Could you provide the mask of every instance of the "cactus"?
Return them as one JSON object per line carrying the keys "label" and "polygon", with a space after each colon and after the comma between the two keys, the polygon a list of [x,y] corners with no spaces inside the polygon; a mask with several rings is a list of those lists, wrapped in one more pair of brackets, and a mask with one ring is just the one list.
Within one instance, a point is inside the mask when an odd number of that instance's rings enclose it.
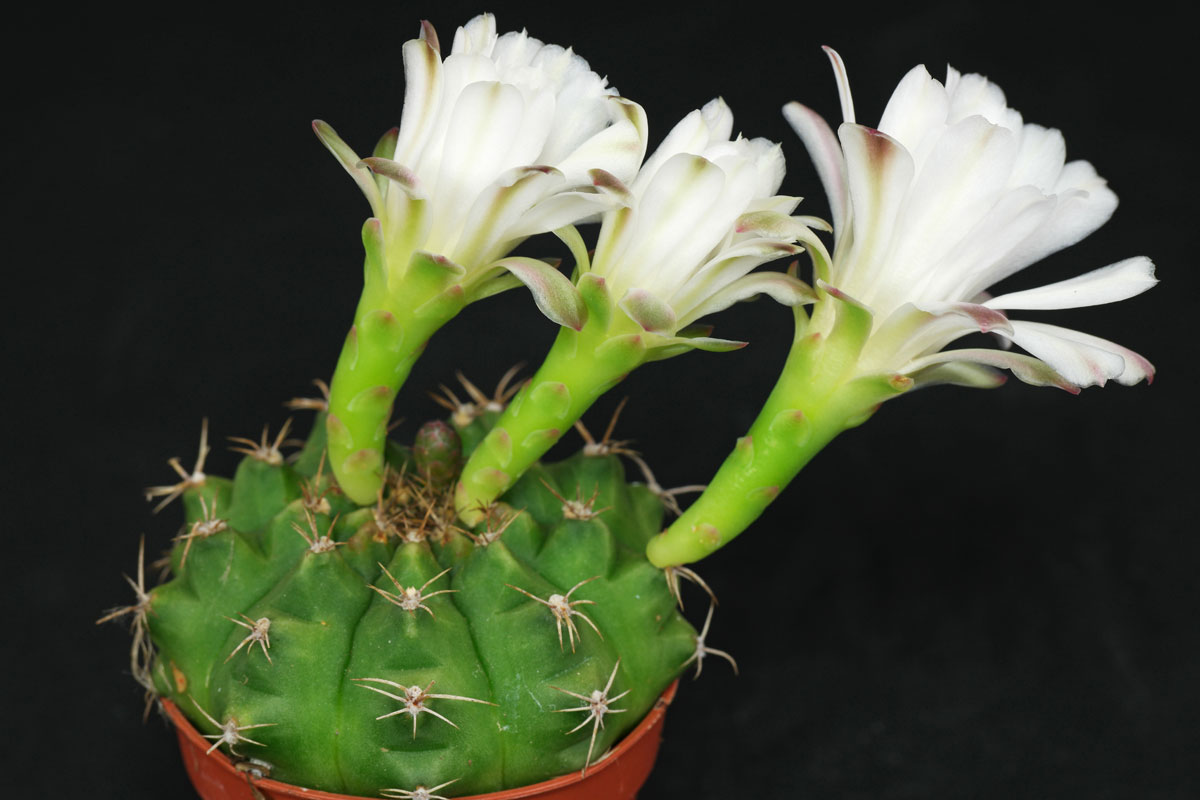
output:
{"label": "cactus", "polygon": [[[618,455],[580,453],[559,463],[534,465],[473,532],[453,526],[452,496],[461,440],[479,442],[496,413],[457,416],[459,430],[439,421],[422,427],[411,449],[389,444],[387,478],[373,505],[361,506],[344,496],[325,467],[325,426],[320,418],[294,462],[280,458],[277,443],[249,448],[231,481],[199,472],[179,486],[187,519],[169,557],[170,580],[149,591],[141,613],[157,653],[140,657],[157,693],[174,701],[218,748],[269,764],[272,778],[321,790],[374,795],[390,788],[453,784],[456,795],[520,786],[588,766],[640,718],[697,652],[698,634],[679,613],[663,572],[650,565],[642,551],[662,524],[663,502],[644,486],[626,483]],[[597,689],[608,703],[590,704]]]}

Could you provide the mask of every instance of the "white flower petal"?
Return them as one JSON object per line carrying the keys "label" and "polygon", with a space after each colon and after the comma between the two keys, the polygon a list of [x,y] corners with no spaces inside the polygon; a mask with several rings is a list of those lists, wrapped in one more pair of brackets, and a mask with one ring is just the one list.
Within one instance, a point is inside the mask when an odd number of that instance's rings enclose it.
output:
{"label": "white flower petal", "polygon": [[[1066,165],[1060,178],[1056,207],[1039,228],[1014,248],[991,268],[976,291],[981,290],[1060,250],[1078,242],[1105,223],[1111,216],[1117,205],[1117,197],[1096,174],[1089,163],[1076,161]],[[1071,178],[1071,183],[1083,183],[1087,188],[1063,189],[1064,176]]]}
{"label": "white flower petal", "polygon": [[517,236],[510,230],[540,199],[549,195],[563,184],[563,175],[550,168],[524,168],[515,169],[502,176],[479,193],[466,217],[464,229],[468,235],[455,248],[456,257],[468,263],[485,263],[494,260],[515,245]]}
{"label": "white flower petal", "polygon": [[1016,155],[1017,143],[1011,131],[989,124],[977,115],[950,127],[939,138],[914,181],[898,220],[891,251],[887,259],[874,262],[876,269],[865,271],[855,281],[856,288],[869,279],[874,285],[858,291],[863,298],[888,308],[896,306],[895,296],[903,297],[909,286],[923,278],[927,270],[957,246],[963,234],[978,225],[997,204]]}
{"label": "white flower petal", "polygon": [[1081,386],[1096,384],[1103,385],[1106,379],[1116,379],[1124,385],[1133,385],[1143,380],[1152,382],[1155,372],[1153,365],[1136,352],[1110,341],[1074,330],[1046,324],[1026,321],[1012,321],[1014,342],[1053,367],[1066,377]]}
{"label": "white flower petal", "polygon": [[[837,284],[855,288],[846,290],[853,294],[866,290],[872,274],[877,273],[888,265],[887,255],[901,210],[912,180],[914,167],[911,157],[897,141],[879,131],[858,125],[844,124],[838,130],[845,154],[847,181],[852,212],[850,244],[847,248],[842,241],[834,258],[842,265]],[[842,249],[849,250],[843,256]]]}
{"label": "white flower petal", "polygon": [[686,326],[705,316],[722,310],[738,302],[765,294],[781,304],[791,306],[814,302],[817,296],[810,287],[788,274],[777,272],[757,272],[742,276],[707,296],[703,303],[686,310],[679,319],[679,324]]}
{"label": "white flower petal", "polygon": [[1058,373],[1049,365],[1035,357],[1019,353],[987,349],[960,349],[934,353],[915,360],[904,367],[903,373],[915,376],[922,374],[926,369],[934,365],[961,361],[1009,370],[1025,383],[1036,386],[1055,386],[1073,394],[1078,394],[1080,390],[1078,386]]}
{"label": "white flower petal", "polygon": [[1004,331],[1011,333],[1010,321],[1001,313],[976,304],[962,303],[943,303],[920,308],[909,303],[893,312],[877,326],[865,345],[860,358],[861,369],[865,373],[886,372],[900,364],[941,349],[951,342],[971,333]]}
{"label": "white flower petal", "polygon": [[521,239],[540,233],[558,230],[566,226],[588,222],[598,215],[614,206],[611,196],[592,191],[580,191],[564,192],[560,191],[532,206],[505,232],[510,239]]}
{"label": "white flower petal", "polygon": [[436,122],[442,88],[442,61],[437,51],[428,40],[422,38],[406,42],[402,49],[405,77],[405,96],[401,123],[394,152],[385,155],[410,168],[415,164]]}
{"label": "white flower petal", "polygon": [[878,128],[901,143],[910,153],[916,155],[922,152],[925,141],[935,139],[945,126],[949,107],[949,100],[945,88],[931,76],[922,64],[910,70],[894,91],[881,118]]}
{"label": "white flower petal", "polygon": [[853,101],[846,68],[841,56],[832,48],[824,46],[823,49],[830,61],[835,73],[842,113],[843,123],[855,123],[856,120]]}
{"label": "white flower petal", "polygon": [[484,13],[473,18],[464,26],[457,29],[452,45],[452,53],[473,53],[489,57],[497,39],[495,16],[489,13]]}
{"label": "white flower petal", "polygon": [[481,192],[500,174],[521,164],[513,161],[511,155],[525,108],[525,102],[520,91],[511,85],[490,81],[467,85],[460,96],[447,132],[435,190],[431,194],[431,212],[433,223],[430,246],[440,252],[452,253],[463,223],[463,209],[470,209]]}
{"label": "white flower petal", "polygon": [[1042,310],[1085,307],[1116,302],[1138,295],[1155,285],[1154,266],[1149,258],[1139,255],[1076,277],[1037,288],[994,297],[983,304],[989,307],[1010,310]]}
{"label": "white flower petal", "polygon": [[[698,316],[695,309],[707,305],[709,297],[724,291],[727,287],[764,263],[803,252],[803,248],[785,241],[758,239],[740,243],[721,252],[698,270],[668,298],[687,325]],[[770,272],[761,274],[777,275],[781,273]],[[711,309],[703,313],[713,313]]]}
{"label": "white flower petal", "polygon": [[848,216],[848,193],[841,149],[837,138],[824,119],[808,108],[794,101],[783,108],[784,116],[803,143],[813,163],[826,194],[831,210],[835,237],[840,235]]}
{"label": "white flower petal", "polygon": [[692,111],[675,125],[652,155],[643,164],[631,189],[640,195],[653,180],[661,167],[677,155],[684,154],[704,156],[711,145],[726,142],[732,127],[732,113],[721,98],[717,98],[706,104],[703,108]]}
{"label": "white flower petal", "polygon": [[599,168],[625,182],[635,175],[644,153],[645,141],[641,133],[632,121],[622,119],[583,142],[579,147],[558,163],[558,167],[572,184],[590,183],[588,172]]}
{"label": "white flower petal", "polygon": [[1047,129],[1035,124],[1026,124],[1021,131],[1020,150],[1008,183],[1010,187],[1030,185],[1047,194],[1053,193],[1064,168],[1066,152],[1065,142],[1061,132],[1055,129]]}
{"label": "white flower petal", "polygon": [[1033,186],[1024,186],[1008,192],[970,229],[963,232],[957,244],[929,267],[922,279],[913,284],[913,296],[921,300],[940,298],[972,298],[996,281],[992,277],[1010,253],[1019,247],[1045,223],[1057,206],[1056,198],[1047,198]]}
{"label": "white flower petal", "polygon": [[[644,221],[653,221],[653,229],[638,239],[638,246],[625,254],[621,262],[611,265],[598,254],[592,267],[608,278],[614,293],[620,293],[636,284],[655,292],[686,279],[686,270],[696,265],[679,252],[708,252],[725,234],[727,230],[701,226],[699,222],[725,201],[726,174],[719,168],[700,156],[680,153],[664,164],[646,190],[637,209],[640,228]],[[653,272],[644,275],[645,265],[653,265]]]}
{"label": "white flower petal", "polygon": [[1020,114],[1007,106],[1005,95],[999,87],[978,74],[963,75],[948,66],[946,88],[950,101],[946,122],[950,124],[954,124],[972,116],[981,116],[992,124],[1004,127],[1011,131],[1018,131],[1022,125],[1022,119]]}
{"label": "white flower petal", "polygon": [[1103,385],[1109,380],[1121,376],[1126,368],[1124,356],[1105,345],[1112,344],[1092,337],[1092,341],[1083,341],[1083,337],[1068,335],[1076,332],[1050,325],[1025,321],[1011,321],[1013,332],[1009,338],[1016,344],[1047,364],[1069,381],[1078,386]]}

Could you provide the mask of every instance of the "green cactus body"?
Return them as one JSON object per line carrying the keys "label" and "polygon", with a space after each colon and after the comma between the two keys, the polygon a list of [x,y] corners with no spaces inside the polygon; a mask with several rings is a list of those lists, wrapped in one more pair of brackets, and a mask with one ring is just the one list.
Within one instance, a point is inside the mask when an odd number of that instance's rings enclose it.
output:
{"label": "green cactus body", "polygon": [[[423,430],[413,451],[389,448],[392,480],[377,506],[358,507],[319,474],[326,427],[320,422],[295,464],[272,465],[247,456],[231,482],[213,477],[184,493],[187,524],[171,555],[172,579],[153,590],[147,619],[157,651],[153,674],[157,691],[173,700],[215,744],[270,764],[273,778],[317,789],[375,796],[383,789],[454,782],[454,794],[472,794],[532,783],[591,764],[643,716],[696,650],[696,632],[677,612],[662,573],[643,557],[644,546],[662,525],[662,503],[644,487],[627,484],[617,457],[577,455],[561,463],[535,466],[505,495],[497,516],[469,535],[452,527],[451,481],[421,478],[458,460],[456,433],[442,426]],[[612,678],[609,710],[599,727],[580,706]],[[485,415],[459,431],[465,441],[479,441],[493,415]]]}

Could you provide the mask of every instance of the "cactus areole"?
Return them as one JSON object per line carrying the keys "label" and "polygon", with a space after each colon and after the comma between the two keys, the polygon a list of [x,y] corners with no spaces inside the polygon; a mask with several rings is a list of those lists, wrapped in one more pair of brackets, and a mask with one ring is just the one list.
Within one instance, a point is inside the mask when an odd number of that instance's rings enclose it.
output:
{"label": "cactus areole", "polygon": [[323,418],[293,461],[270,458],[267,449],[248,452],[231,480],[207,474],[180,487],[187,521],[169,557],[170,580],[145,593],[135,619],[154,643],[135,653],[134,669],[153,692],[176,703],[211,745],[285,783],[362,796],[452,783],[455,797],[521,786],[589,767],[643,717],[696,651],[697,633],[679,613],[662,571],[647,562],[643,549],[662,526],[663,502],[644,486],[628,484],[617,456],[579,454],[557,464],[535,464],[473,532],[456,527],[453,514],[454,477],[462,458],[460,441],[479,442],[495,413],[480,415],[457,429],[438,421],[421,428],[411,449],[388,443],[384,483],[371,505],[348,499],[328,474]]}

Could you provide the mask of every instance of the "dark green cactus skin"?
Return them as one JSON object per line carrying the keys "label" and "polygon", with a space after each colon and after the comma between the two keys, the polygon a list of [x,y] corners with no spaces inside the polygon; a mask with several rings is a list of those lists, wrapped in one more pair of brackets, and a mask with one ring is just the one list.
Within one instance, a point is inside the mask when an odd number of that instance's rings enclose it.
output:
{"label": "dark green cactus skin", "polygon": [[[610,697],[626,691],[597,734],[592,762],[645,714],[695,650],[697,632],[678,614],[662,573],[643,557],[646,542],[661,529],[662,505],[645,487],[627,484],[618,458],[577,455],[558,464],[536,465],[502,500],[517,513],[500,536],[486,545],[453,529],[420,542],[382,534],[374,507],[359,507],[333,490],[317,497],[330,478],[313,488],[326,428],[320,421],[297,462],[275,467],[247,456],[232,481],[212,477],[184,495],[187,526],[208,516],[228,520],[225,531],[178,542],[171,556],[172,579],[153,590],[148,622],[157,651],[154,682],[206,734],[220,733],[199,711],[246,728],[234,751],[272,764],[271,777],[310,788],[372,796],[389,787],[407,789],[453,781],[454,796],[524,785],[583,768],[593,730],[584,711],[557,712],[586,704],[554,687],[587,696],[604,686],[620,659]],[[365,687],[364,678],[376,678],[476,700],[430,699],[427,706],[454,724],[421,712],[415,720],[405,713],[377,720],[404,705]],[[544,599],[593,577],[568,598],[596,625],[603,637],[577,616],[574,653],[564,624],[560,646],[554,613],[512,586]],[[449,568],[424,590],[426,610],[407,611],[370,588],[400,592],[380,564],[404,587],[421,587]],[[556,493],[569,500],[594,497],[594,519],[566,519]],[[269,619],[269,650],[246,638],[250,630],[231,621]],[[339,546],[315,553],[296,526],[313,538],[328,531]],[[393,446],[387,456],[394,468],[415,471],[409,452]],[[484,418],[461,430],[464,442],[480,440]],[[401,696],[404,688],[369,683]]]}

